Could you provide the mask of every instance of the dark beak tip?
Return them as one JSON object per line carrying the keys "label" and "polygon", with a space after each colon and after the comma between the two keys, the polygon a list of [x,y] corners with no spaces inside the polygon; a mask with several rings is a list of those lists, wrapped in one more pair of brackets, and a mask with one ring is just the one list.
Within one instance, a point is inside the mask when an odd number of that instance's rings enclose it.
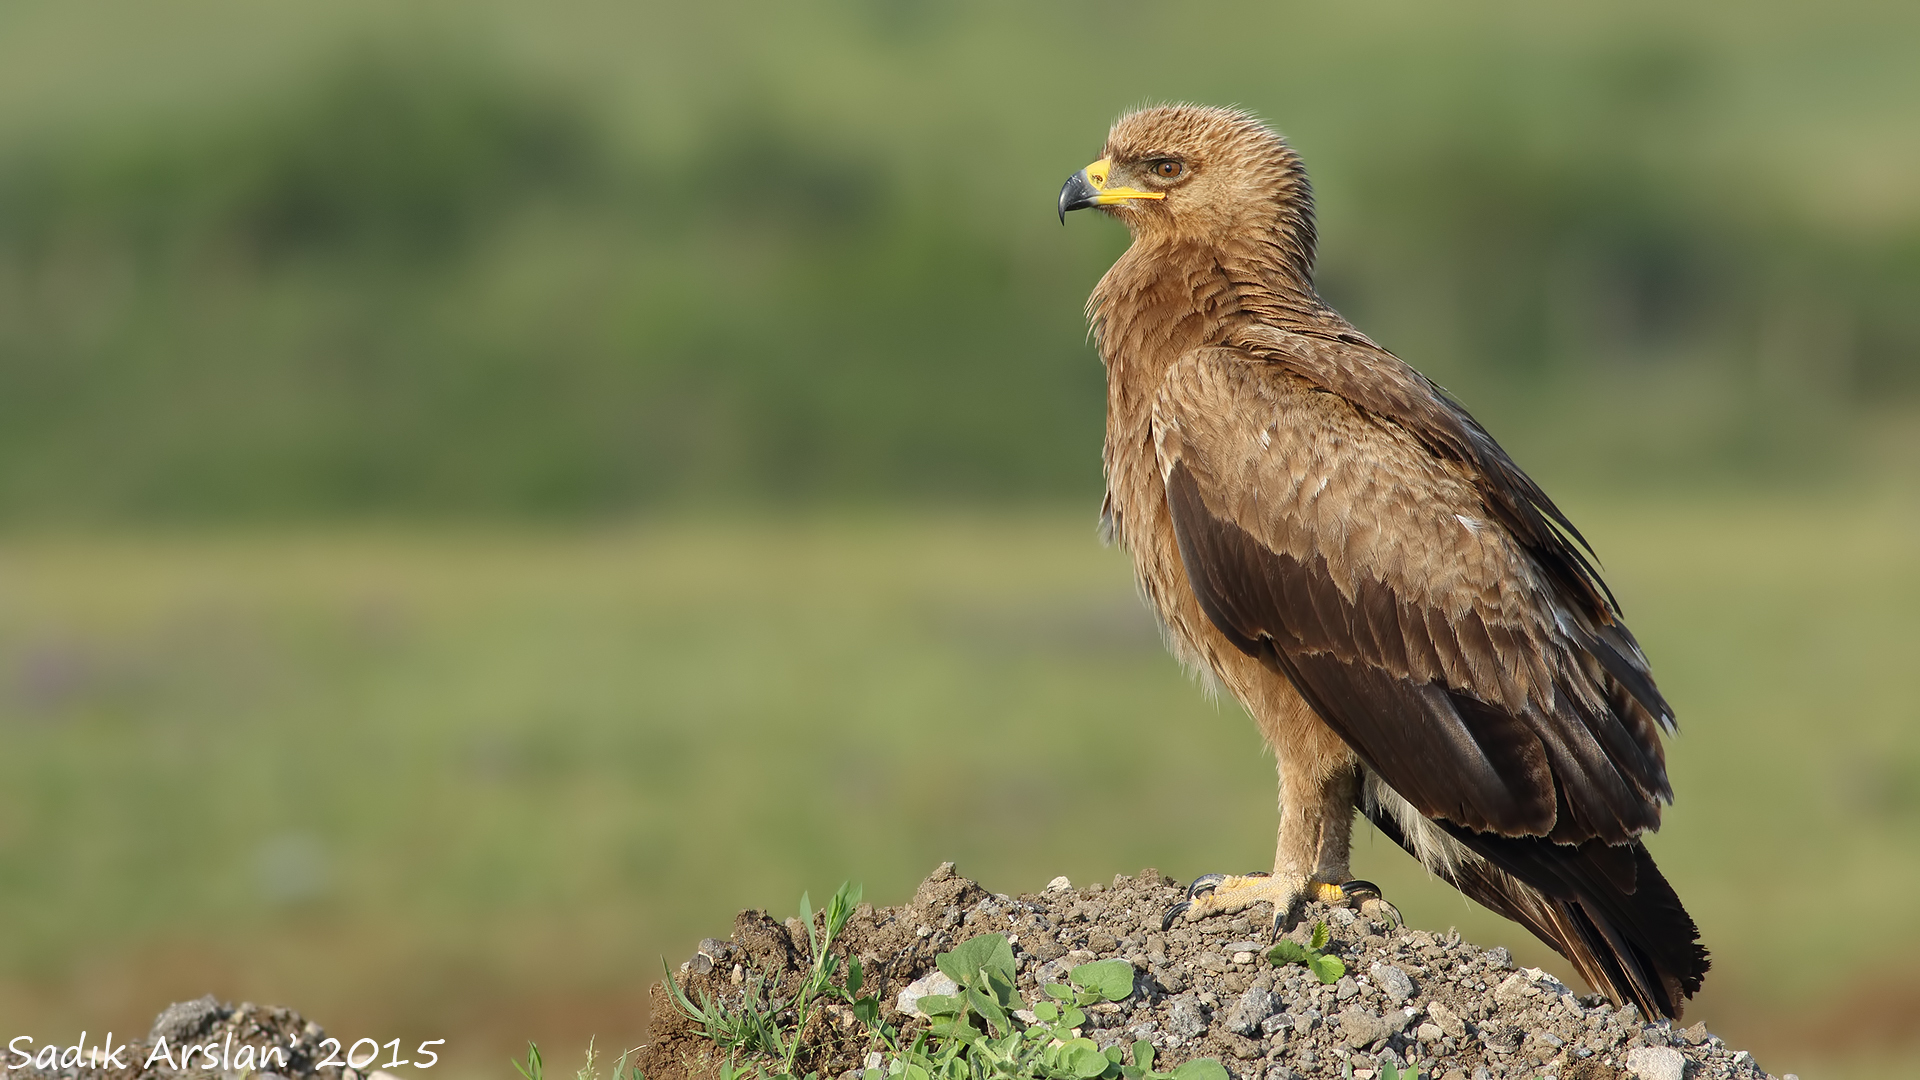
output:
{"label": "dark beak tip", "polygon": [[1071,175],[1061,189],[1058,203],[1059,215],[1063,224],[1067,212],[1096,205],[1098,192],[1087,179],[1082,171]]}

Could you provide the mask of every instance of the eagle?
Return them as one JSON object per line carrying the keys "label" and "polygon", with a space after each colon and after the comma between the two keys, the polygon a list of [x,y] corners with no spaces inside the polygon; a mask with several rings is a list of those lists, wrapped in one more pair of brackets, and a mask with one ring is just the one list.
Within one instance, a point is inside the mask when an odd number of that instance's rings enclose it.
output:
{"label": "eagle", "polygon": [[1204,875],[1167,914],[1168,924],[1272,903],[1277,931],[1297,920],[1306,901],[1377,896],[1377,887],[1351,879],[1348,857],[1355,810],[1444,881],[1529,930],[1569,960],[1594,988],[1649,1015],[1678,1018],[1710,965],[1695,924],[1641,842],[1672,798],[1661,739],[1675,720],[1582,535],[1479,423],[1440,387],[1356,329],[1316,293],[1314,205],[1304,163],[1282,137],[1245,111],[1183,104],[1136,110],[1113,124],[1101,157],[1065,181],[1059,214],[1094,206],[1128,226],[1132,243],[1094,287],[1087,311],[1108,380],[1102,530],[1131,554],[1138,582],[1177,658],[1242,701],[1278,763],[1280,818],[1272,872]]}

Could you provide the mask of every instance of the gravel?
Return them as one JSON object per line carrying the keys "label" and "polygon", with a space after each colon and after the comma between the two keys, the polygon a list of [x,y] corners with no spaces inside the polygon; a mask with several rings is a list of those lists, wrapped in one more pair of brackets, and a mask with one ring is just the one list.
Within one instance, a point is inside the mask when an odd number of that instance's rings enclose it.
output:
{"label": "gravel", "polygon": [[[1748,1052],[1727,1047],[1701,1024],[1681,1028],[1573,991],[1540,969],[1515,969],[1506,948],[1480,949],[1457,935],[1391,925],[1374,913],[1312,904],[1290,936],[1304,945],[1316,920],[1329,924],[1328,952],[1344,960],[1348,975],[1326,987],[1300,965],[1272,966],[1264,957],[1268,908],[1161,929],[1161,914],[1184,894],[1175,883],[1152,870],[1078,888],[1062,876],[1041,893],[1016,897],[989,893],[945,863],[922,883],[909,903],[891,908],[858,907],[841,939],[842,948],[860,957],[870,992],[889,1005],[889,1020],[910,1034],[925,1022],[904,1011],[921,992],[941,992],[934,957],[974,935],[1007,934],[1019,968],[1019,990],[1030,1003],[1081,962],[1119,957],[1136,968],[1134,993],[1124,1001],[1091,1007],[1084,1033],[1102,1046],[1147,1039],[1162,1069],[1196,1057],[1216,1057],[1235,1080],[1375,1080],[1382,1066],[1415,1064],[1422,1080],[1757,1080],[1769,1077]],[[170,1006],[158,1016],[148,1037],[121,1050],[119,1062],[11,1069],[7,1080],[176,1080],[182,1072],[143,1065],[157,1042],[282,1048],[288,1064],[256,1073],[263,1080],[392,1080],[337,1067],[317,1068],[326,1032],[290,1009],[222,1004],[210,996]],[[746,910],[727,939],[704,939],[676,976],[692,992],[735,1003],[755,980],[791,994],[809,961],[802,924]],[[651,997],[653,1034],[637,1061],[648,1080],[704,1080],[718,1076],[721,1058],[655,986]],[[849,1010],[822,1014],[808,1041],[824,1049],[802,1067],[835,1079],[865,1064],[867,1042]]]}
{"label": "gravel", "polygon": [[[1423,1080],[1758,1080],[1767,1076],[1747,1053],[1727,1047],[1703,1028],[1648,1022],[1631,1006],[1617,1009],[1596,995],[1580,995],[1540,969],[1515,969],[1508,950],[1477,948],[1457,935],[1392,925],[1376,912],[1312,904],[1290,936],[1304,944],[1315,921],[1326,921],[1331,937],[1326,951],[1344,960],[1348,975],[1325,987],[1303,965],[1272,966],[1264,957],[1268,907],[1161,929],[1161,916],[1184,892],[1154,870],[1079,887],[1059,877],[1038,894],[993,895],[944,864],[922,883],[909,903],[881,910],[862,904],[841,937],[842,946],[860,957],[872,993],[892,1003],[902,988],[934,971],[934,956],[979,933],[1003,933],[1013,942],[1021,993],[1030,1004],[1080,962],[1119,957],[1136,968],[1135,993],[1123,1002],[1091,1009],[1084,1033],[1103,1046],[1145,1038],[1155,1046],[1160,1069],[1197,1057],[1216,1057],[1236,1080],[1374,1079],[1382,1066],[1415,1064]],[[690,963],[676,976],[695,991],[738,1002],[751,972],[787,993],[796,985],[807,956],[804,934],[753,910],[741,913],[730,940],[701,944],[714,966],[704,976]],[[652,1039],[638,1061],[649,1080],[716,1077],[720,1060],[655,986]],[[804,1067],[831,1079],[862,1064],[867,1046],[856,1024],[829,1016],[818,1033],[825,1049]],[[910,1033],[922,1022],[894,1011],[888,1019]]]}
{"label": "gravel", "polygon": [[[328,1035],[319,1025],[286,1008],[223,1004],[210,995],[195,1000],[171,1005],[157,1016],[147,1038],[124,1045],[115,1042],[111,1061],[105,1060],[104,1040],[91,1037],[75,1058],[85,1055],[91,1060],[43,1068],[32,1065],[8,1070],[3,1075],[12,1080],[53,1080],[57,1078],[85,1078],[89,1080],[158,1080],[223,1073],[231,1077],[248,1070],[256,1080],[280,1077],[286,1080],[363,1080],[360,1072],[338,1066],[318,1067],[316,1063],[334,1056],[334,1047],[321,1045]],[[159,1047],[178,1064],[184,1064],[190,1047],[213,1046],[227,1068],[207,1068],[206,1059],[196,1055],[189,1069],[170,1068],[165,1058],[153,1059]],[[280,1053],[260,1068],[260,1056],[273,1047]],[[395,1080],[390,1075],[375,1071],[364,1080]]]}
{"label": "gravel", "polygon": [[1626,1070],[1628,1076],[1640,1080],[1683,1080],[1688,1062],[1681,1052],[1670,1047],[1660,1046],[1647,1046],[1633,1049],[1627,1053]]}
{"label": "gravel", "polygon": [[1236,1002],[1227,1020],[1227,1030],[1242,1036],[1252,1036],[1275,1012],[1271,988],[1258,982],[1247,988]]}

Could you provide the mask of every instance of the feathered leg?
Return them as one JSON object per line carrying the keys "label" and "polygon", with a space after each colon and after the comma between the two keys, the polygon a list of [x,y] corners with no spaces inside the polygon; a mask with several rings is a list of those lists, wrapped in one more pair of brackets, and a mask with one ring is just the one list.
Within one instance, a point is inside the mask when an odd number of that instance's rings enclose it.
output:
{"label": "feathered leg", "polygon": [[[1190,920],[1241,911],[1262,901],[1273,905],[1275,931],[1291,926],[1306,901],[1332,902],[1348,896],[1351,829],[1359,784],[1359,771],[1349,748],[1300,701],[1296,707],[1261,711],[1277,720],[1259,724],[1275,756],[1279,782],[1279,824],[1272,872],[1238,875],[1208,874],[1194,880],[1187,899],[1170,908],[1163,922],[1168,925],[1183,915]],[[1375,896],[1378,891],[1366,882],[1351,882],[1362,891]]]}

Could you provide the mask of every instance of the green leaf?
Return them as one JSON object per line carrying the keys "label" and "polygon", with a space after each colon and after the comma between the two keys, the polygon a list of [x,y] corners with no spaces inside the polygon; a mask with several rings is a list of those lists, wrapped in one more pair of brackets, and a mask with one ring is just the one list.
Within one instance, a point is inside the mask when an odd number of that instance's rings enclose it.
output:
{"label": "green leaf", "polygon": [[1173,1080],[1229,1080],[1228,1074],[1218,1060],[1210,1058],[1202,1058],[1188,1061],[1175,1068],[1172,1073]]}
{"label": "green leaf", "polygon": [[1075,992],[1071,987],[1055,983],[1049,983],[1042,988],[1046,995],[1060,1001],[1070,1002],[1074,1000],[1076,996]]}
{"label": "green leaf", "polygon": [[1066,1009],[1061,1020],[1061,1025],[1069,1029],[1080,1027],[1086,1023],[1086,1014],[1080,1009],[1076,1007]]}
{"label": "green leaf", "polygon": [[1079,1038],[1068,1041],[1061,1049],[1061,1062],[1070,1075],[1081,1080],[1090,1080],[1105,1072],[1110,1062],[1094,1041],[1088,1038]]}
{"label": "green leaf", "polygon": [[930,1017],[940,1015],[951,1015],[960,1011],[961,1003],[958,997],[948,995],[928,994],[918,998],[916,1006],[922,1014]]}
{"label": "green leaf", "polygon": [[1073,983],[1095,992],[1108,1001],[1121,1001],[1131,996],[1134,985],[1134,967],[1125,959],[1110,959],[1079,965],[1070,972],[1069,977]]}
{"label": "green leaf", "polygon": [[965,992],[966,998],[976,1012],[987,1019],[997,1033],[1005,1033],[1010,1027],[1010,1022],[1006,1012],[994,999],[976,988],[968,988]]}
{"label": "green leaf", "polygon": [[828,927],[829,937],[836,937],[843,928],[861,899],[863,890],[862,885],[843,882],[830,901]]}
{"label": "green leaf", "polygon": [[686,1016],[697,1023],[705,1025],[710,1023],[710,1019],[706,1012],[695,1006],[675,980],[663,957],[662,964],[666,986],[675,1005]]}
{"label": "green leaf", "polygon": [[1011,1008],[1021,1000],[1010,977],[1003,977],[996,972],[988,971],[984,973],[987,992],[1004,1008]]}
{"label": "green leaf", "polygon": [[1275,943],[1267,952],[1267,957],[1274,965],[1282,965],[1290,963],[1304,963],[1308,961],[1310,954],[1306,948],[1293,941],[1284,939]]}
{"label": "green leaf", "polygon": [[1032,1006],[1032,1011],[1040,1022],[1050,1024],[1057,1020],[1060,1016],[1060,1008],[1051,1001],[1039,1001]]}
{"label": "green leaf", "polygon": [[852,995],[857,995],[863,984],[863,970],[857,955],[850,954],[848,958],[848,969],[845,984],[847,992]]}
{"label": "green leaf", "polygon": [[530,1040],[529,1045],[528,1059],[524,1066],[521,1062],[510,1058],[510,1062],[521,1075],[529,1080],[542,1080],[543,1074],[543,1063],[540,1053],[536,1044]]}
{"label": "green leaf", "polygon": [[1143,1039],[1134,1042],[1132,1049],[1132,1064],[1146,1070],[1151,1070],[1155,1055],[1155,1049],[1150,1041]]}
{"label": "green leaf", "polygon": [[1346,973],[1346,966],[1339,957],[1324,954],[1314,956],[1307,961],[1307,966],[1323,984],[1331,984],[1336,982]]}
{"label": "green leaf", "polygon": [[940,954],[936,959],[937,967],[961,986],[978,985],[977,980],[982,972],[991,972],[1012,983],[1017,973],[1010,945],[1004,935],[996,933],[976,937],[961,943],[949,952]]}
{"label": "green leaf", "polygon": [[1316,923],[1311,933],[1310,948],[1314,950],[1323,950],[1330,939],[1330,931],[1324,920]]}
{"label": "green leaf", "polygon": [[975,1011],[983,1015],[991,1015],[992,1011],[997,1010],[997,1004],[991,997],[975,987],[968,987],[962,990],[961,994]]}
{"label": "green leaf", "polygon": [[1123,1052],[1120,1046],[1116,1043],[1105,1048],[1104,1054],[1108,1058],[1109,1062],[1115,1065],[1120,1065],[1123,1060]]}

